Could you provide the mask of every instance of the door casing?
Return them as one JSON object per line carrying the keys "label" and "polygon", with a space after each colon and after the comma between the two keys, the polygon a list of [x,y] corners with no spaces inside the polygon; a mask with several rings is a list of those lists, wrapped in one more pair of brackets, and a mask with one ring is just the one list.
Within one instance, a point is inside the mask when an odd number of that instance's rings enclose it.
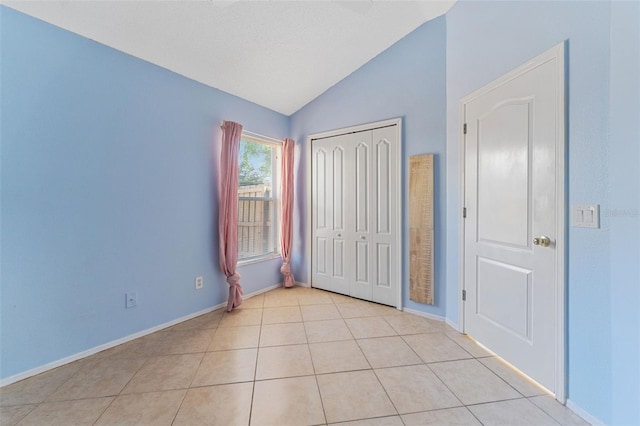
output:
{"label": "door casing", "polygon": [[566,170],[567,166],[566,149],[566,132],[565,123],[567,111],[565,100],[566,96],[566,83],[565,58],[566,52],[565,41],[550,49],[479,89],[461,99],[459,103],[459,118],[460,186],[459,199],[461,203],[458,223],[460,231],[459,242],[458,294],[460,298],[458,313],[458,331],[465,333],[465,321],[462,295],[465,288],[465,220],[462,213],[465,197],[465,177],[466,155],[464,126],[466,121],[465,112],[465,105],[501,85],[527,72],[554,57],[558,64],[556,77],[559,86],[559,96],[557,100],[556,135],[556,205],[555,218],[557,226],[557,236],[555,242],[556,263],[555,280],[556,285],[554,302],[556,315],[555,334],[555,397],[560,403],[566,404],[566,343],[565,320],[566,269],[565,263],[566,253],[566,213],[567,209],[566,190]]}
{"label": "door casing", "polygon": [[395,277],[397,284],[397,293],[396,306],[397,310],[402,310],[402,252],[403,248],[402,229],[403,218],[402,212],[402,118],[397,118],[353,126],[307,135],[305,166],[306,164],[306,207],[307,211],[306,218],[306,233],[305,256],[307,266],[306,282],[310,287],[312,283],[312,261],[313,257],[311,240],[312,232],[312,144],[314,139],[326,138],[351,133],[366,131],[383,127],[396,126],[398,150],[396,169],[396,180],[398,186],[391,196],[395,206],[398,221],[394,235],[397,251],[392,254],[397,265],[397,272]]}

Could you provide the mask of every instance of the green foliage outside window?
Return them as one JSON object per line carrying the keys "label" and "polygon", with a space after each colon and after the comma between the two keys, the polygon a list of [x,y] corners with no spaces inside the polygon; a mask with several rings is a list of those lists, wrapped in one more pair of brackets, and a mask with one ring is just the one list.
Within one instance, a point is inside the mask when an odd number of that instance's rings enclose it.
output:
{"label": "green foliage outside window", "polygon": [[245,140],[241,140],[239,156],[239,185],[243,186],[261,184],[271,181],[271,159],[272,155],[270,146]]}

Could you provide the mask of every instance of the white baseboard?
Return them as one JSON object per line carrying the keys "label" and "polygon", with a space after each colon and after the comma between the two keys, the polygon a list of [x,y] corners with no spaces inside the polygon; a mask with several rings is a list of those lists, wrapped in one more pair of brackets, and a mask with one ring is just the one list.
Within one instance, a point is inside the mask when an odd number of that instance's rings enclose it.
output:
{"label": "white baseboard", "polygon": [[[153,333],[199,316],[227,306],[227,301],[216,305],[176,319],[144,330],[132,334],[97,346],[69,356],[43,365],[0,380],[0,388],[64,365],[87,357],[130,341]],[[282,286],[282,283],[276,284],[243,296],[244,300],[252,297],[266,292]]]}
{"label": "white baseboard", "polygon": [[445,321],[445,318],[439,315],[432,314],[424,312],[417,310],[407,308],[403,308],[403,311],[409,313],[437,321]]}
{"label": "white baseboard", "polygon": [[584,420],[594,426],[605,426],[606,424],[599,419],[592,415],[582,408],[574,403],[568,398],[566,402],[566,407],[568,408]]}

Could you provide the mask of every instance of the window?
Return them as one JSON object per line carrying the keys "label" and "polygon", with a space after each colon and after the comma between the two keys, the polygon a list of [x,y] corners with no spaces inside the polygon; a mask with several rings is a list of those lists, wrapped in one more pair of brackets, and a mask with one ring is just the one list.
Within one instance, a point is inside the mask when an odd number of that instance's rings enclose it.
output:
{"label": "window", "polygon": [[279,224],[280,160],[281,144],[249,135],[243,132],[239,150],[238,223],[238,255],[239,261],[255,260],[274,257],[280,253],[280,247],[278,236]]}

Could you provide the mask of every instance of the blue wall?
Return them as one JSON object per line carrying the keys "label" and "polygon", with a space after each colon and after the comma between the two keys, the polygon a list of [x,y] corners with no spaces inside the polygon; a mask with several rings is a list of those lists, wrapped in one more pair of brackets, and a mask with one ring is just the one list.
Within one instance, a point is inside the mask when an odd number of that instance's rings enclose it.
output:
{"label": "blue wall", "polygon": [[[219,271],[217,260],[216,158],[220,136],[219,123],[224,119],[242,122],[246,129],[276,137],[288,136],[289,118],[24,15],[2,6],[1,13],[1,230],[1,341],[2,353],[0,377],[5,378],[226,301],[227,284]],[[242,268],[246,293],[281,281],[277,261]],[[138,307],[125,310],[125,291],[138,291]],[[205,289],[194,291],[194,276],[204,275]]]}
{"label": "blue wall", "polygon": [[[568,137],[568,195],[570,204],[597,203],[601,205],[601,229],[569,228],[568,259],[568,395],[571,402],[606,423],[625,424],[640,424],[638,413],[638,273],[638,118],[638,20],[637,3],[578,2],[463,2],[456,4],[447,14],[447,219],[447,317],[456,322],[458,311],[457,293],[458,271],[459,151],[458,147],[459,99],[536,55],[568,39]],[[613,218],[608,212],[625,210],[632,212],[629,216]]]}
{"label": "blue wall", "polygon": [[610,230],[609,243],[611,319],[612,405],[611,424],[640,424],[640,222],[640,174],[638,170],[640,161],[640,2],[611,2],[610,128],[608,180],[609,204],[604,212]]}
{"label": "blue wall", "polygon": [[[303,203],[306,199],[305,176],[305,149],[306,139],[309,134],[355,125],[399,117],[403,118],[403,131],[402,164],[405,171],[409,155],[435,153],[434,217],[435,235],[434,242],[436,247],[444,247],[445,207],[445,104],[445,17],[440,17],[423,25],[369,62],[297,112],[291,118],[291,135],[298,143],[297,186],[296,227],[298,231],[294,238],[295,270],[299,279],[306,277],[309,266],[304,259],[306,231],[304,220],[307,212]],[[408,300],[408,231],[407,176],[404,172],[402,177],[403,247],[403,305],[408,308],[445,316],[445,258],[435,251],[435,306],[419,304]]]}

